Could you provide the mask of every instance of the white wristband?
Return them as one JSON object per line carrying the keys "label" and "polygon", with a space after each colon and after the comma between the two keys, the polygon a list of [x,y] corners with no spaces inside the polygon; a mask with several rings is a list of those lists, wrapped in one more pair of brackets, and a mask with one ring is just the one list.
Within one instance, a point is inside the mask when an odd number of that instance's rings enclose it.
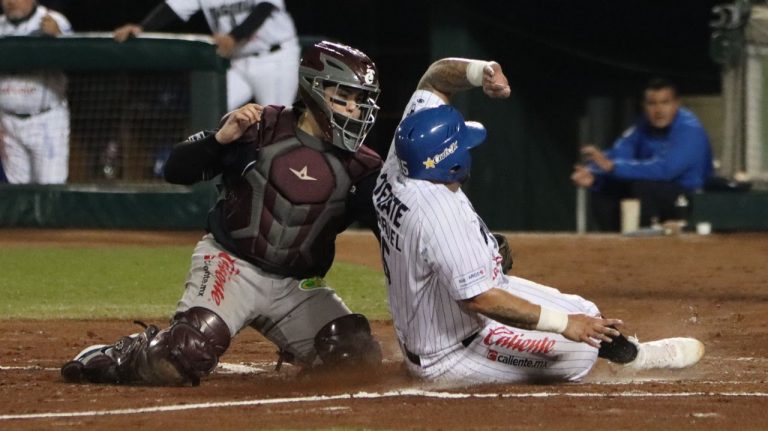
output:
{"label": "white wristband", "polygon": [[568,324],[568,314],[563,312],[542,306],[541,309],[539,320],[535,328],[536,330],[549,332],[562,333],[566,328]]}
{"label": "white wristband", "polygon": [[476,87],[482,86],[484,71],[485,67],[489,65],[490,63],[486,61],[475,60],[471,60],[467,66],[466,71],[466,76],[469,83]]}

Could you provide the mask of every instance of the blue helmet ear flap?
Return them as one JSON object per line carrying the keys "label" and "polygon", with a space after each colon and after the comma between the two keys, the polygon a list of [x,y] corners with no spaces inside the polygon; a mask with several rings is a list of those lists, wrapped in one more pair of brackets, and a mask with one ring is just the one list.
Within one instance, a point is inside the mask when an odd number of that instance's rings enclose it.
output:
{"label": "blue helmet ear flap", "polygon": [[469,150],[481,144],[486,136],[486,131],[482,124],[475,122],[465,122],[461,114],[448,104],[416,112],[402,120],[395,135],[395,150],[400,163],[402,173],[407,177],[445,183],[461,182],[468,177],[471,161]]}

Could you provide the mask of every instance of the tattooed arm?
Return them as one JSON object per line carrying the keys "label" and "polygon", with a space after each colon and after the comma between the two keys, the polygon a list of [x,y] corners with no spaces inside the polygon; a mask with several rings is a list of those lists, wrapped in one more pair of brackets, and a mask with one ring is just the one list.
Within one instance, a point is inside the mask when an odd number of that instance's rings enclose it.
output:
{"label": "tattooed arm", "polygon": [[[464,301],[468,309],[486,316],[503,324],[523,329],[562,333],[562,335],[570,340],[584,342],[599,349],[599,340],[611,342],[609,335],[617,337],[619,333],[614,327],[622,324],[621,320],[589,316],[582,314],[569,314],[564,317],[562,312],[546,307],[542,307],[501,289],[494,288]],[[564,318],[564,328],[553,329],[550,323],[553,316],[560,316]]]}
{"label": "tattooed arm", "polygon": [[444,58],[433,63],[422,77],[416,89],[429,91],[439,95],[447,103],[453,94],[479,86],[483,86],[483,91],[491,98],[508,98],[511,92],[507,79],[498,63],[459,58]]}

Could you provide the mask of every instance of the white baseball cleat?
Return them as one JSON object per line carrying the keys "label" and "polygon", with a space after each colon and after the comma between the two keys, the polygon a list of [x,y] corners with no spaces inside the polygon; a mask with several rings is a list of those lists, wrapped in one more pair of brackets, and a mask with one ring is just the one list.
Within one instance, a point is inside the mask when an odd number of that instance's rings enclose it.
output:
{"label": "white baseball cleat", "polygon": [[629,340],[638,347],[638,353],[636,359],[626,365],[627,368],[634,370],[667,369],[676,369],[685,368],[694,365],[703,357],[705,350],[703,343],[693,338],[668,338],[655,341],[641,343],[634,337],[628,337]]}

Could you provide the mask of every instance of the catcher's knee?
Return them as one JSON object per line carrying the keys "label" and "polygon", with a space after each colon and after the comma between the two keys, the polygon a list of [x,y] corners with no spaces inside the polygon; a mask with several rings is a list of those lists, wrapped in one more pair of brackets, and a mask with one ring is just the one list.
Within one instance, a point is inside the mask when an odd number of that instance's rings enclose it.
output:
{"label": "catcher's knee", "polygon": [[334,367],[357,366],[376,366],[380,364],[382,359],[381,347],[371,334],[370,325],[366,317],[360,314],[350,314],[338,318],[326,324],[316,335],[314,341],[314,347],[324,366]]}
{"label": "catcher's knee", "polygon": [[194,307],[188,310],[176,314],[169,328],[159,332],[141,355],[137,356],[135,370],[139,381],[152,384],[198,384],[200,378],[209,374],[217,367],[219,357],[228,349],[231,338],[227,325],[215,312],[199,307]]}
{"label": "catcher's knee", "polygon": [[63,366],[61,372],[66,381],[87,381],[99,383],[141,383],[157,385],[199,384],[199,378],[211,373],[218,363],[218,359],[228,347],[231,337],[226,323],[217,315],[209,310],[196,307],[176,315],[170,327],[161,331],[153,325],[147,326],[144,332],[121,338],[115,345],[103,346],[93,346],[83,351],[73,360]]}

